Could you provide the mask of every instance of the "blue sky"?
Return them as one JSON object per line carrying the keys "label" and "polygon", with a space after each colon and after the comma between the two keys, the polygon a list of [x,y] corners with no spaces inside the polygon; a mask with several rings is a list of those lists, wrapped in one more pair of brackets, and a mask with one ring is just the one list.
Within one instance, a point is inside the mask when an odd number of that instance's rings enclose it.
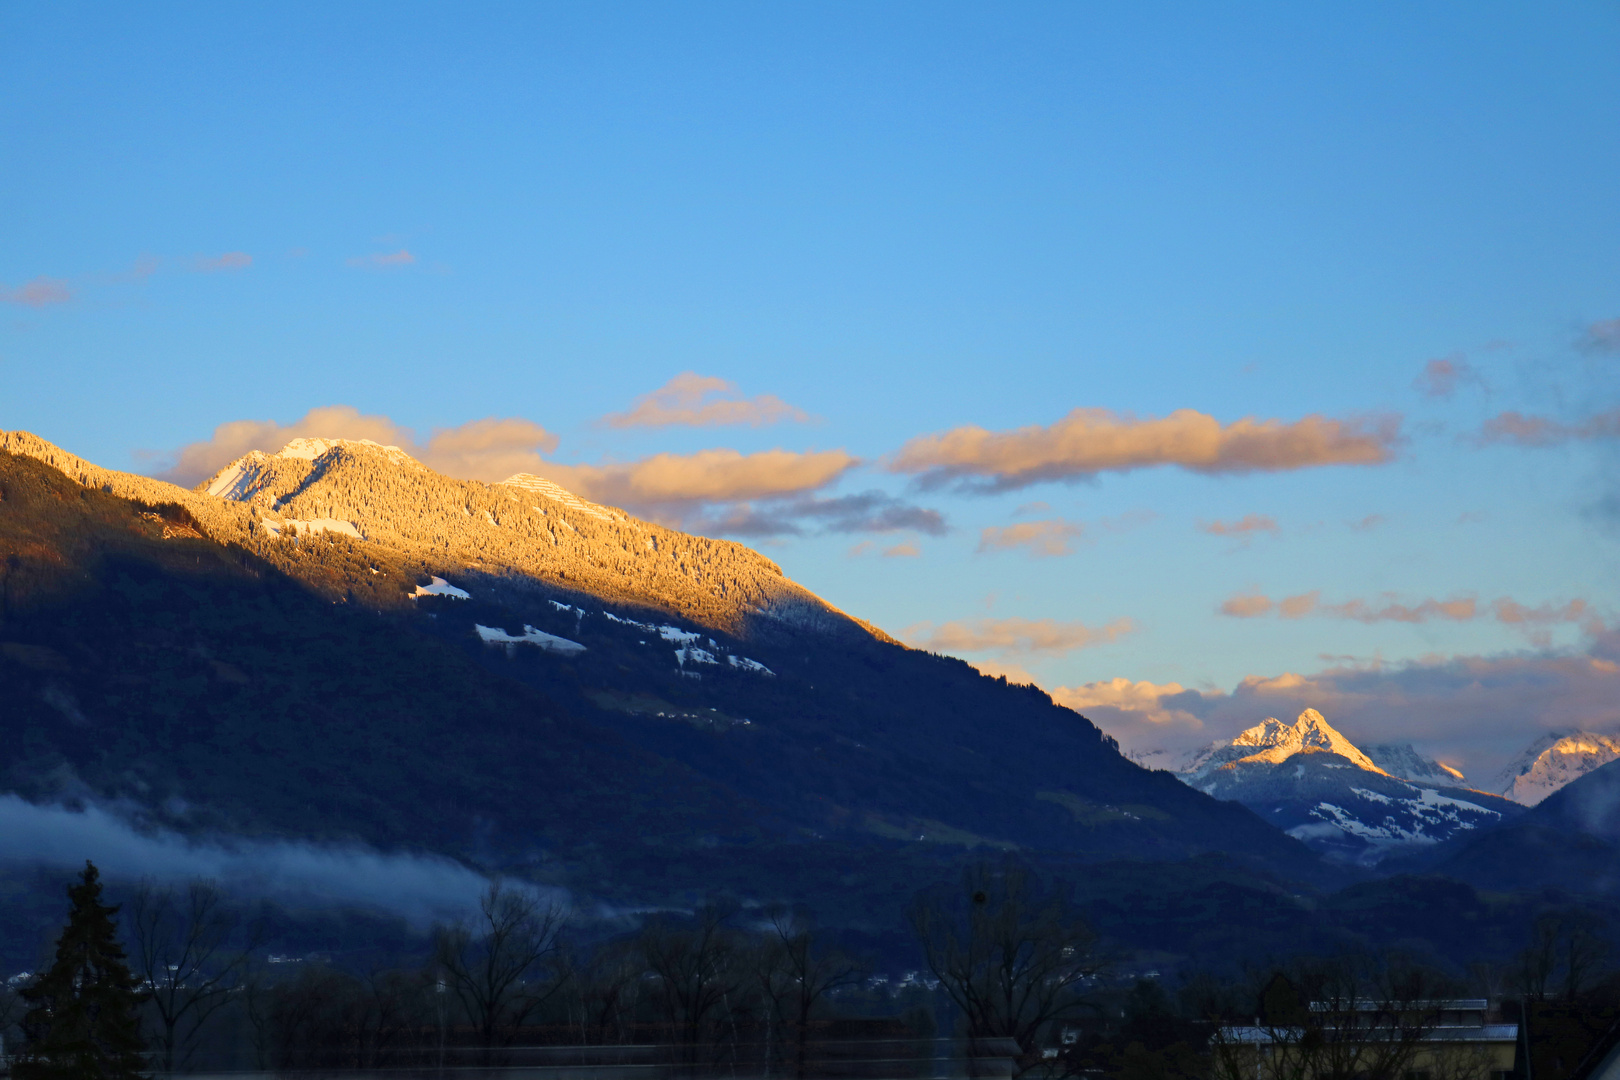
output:
{"label": "blue sky", "polygon": [[[515,459],[646,515],[754,543],[826,598],[895,632],[1046,685],[1136,746],[1186,744],[1312,702],[1361,740],[1405,736],[1478,770],[1547,727],[1616,726],[1620,433],[1620,12],[1612,5],[1041,5],[284,5],[11,5],[0,11],[0,427],[30,430],[100,464],[185,478],[185,462],[222,463],[218,425],[254,420],[260,442],[299,432],[309,410],[341,406],[406,440],[478,479]],[[1178,409],[1232,438],[1245,418],[1277,424],[1258,453],[1194,460],[1176,449]],[[917,439],[966,427],[992,434],[950,470]],[[735,423],[604,424],[684,373],[657,416]],[[431,438],[492,417],[513,422],[453,460]],[[1045,479],[1015,487],[1006,455],[1046,453]],[[1288,439],[1312,416],[1338,444],[1304,455]]]}

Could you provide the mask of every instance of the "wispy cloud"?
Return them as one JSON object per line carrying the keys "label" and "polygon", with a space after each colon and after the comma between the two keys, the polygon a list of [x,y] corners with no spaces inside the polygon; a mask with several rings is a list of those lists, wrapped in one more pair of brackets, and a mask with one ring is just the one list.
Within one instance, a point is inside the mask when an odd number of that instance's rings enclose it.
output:
{"label": "wispy cloud", "polygon": [[1485,421],[1474,441],[1481,444],[1505,444],[1531,448],[1550,447],[1574,441],[1588,441],[1620,438],[1620,409],[1613,409],[1587,418],[1576,423],[1565,423],[1551,418],[1524,414],[1514,411],[1503,412]]}
{"label": "wispy cloud", "polygon": [[699,375],[691,371],[678,374],[662,387],[637,399],[628,412],[607,415],[600,422],[611,428],[682,426],[705,426],[747,424],[756,427],[786,421],[804,422],[811,418],[805,412],[770,394],[759,395],[751,399],[743,397],[735,384],[722,378]]}
{"label": "wispy cloud", "polygon": [[1237,618],[1256,618],[1275,616],[1288,620],[1313,617],[1349,620],[1368,624],[1387,622],[1414,624],[1435,621],[1467,622],[1488,619],[1518,628],[1544,628],[1559,625],[1578,625],[1593,633],[1603,630],[1603,620],[1589,603],[1578,598],[1562,604],[1525,605],[1506,596],[1484,604],[1469,595],[1442,600],[1430,598],[1412,603],[1401,603],[1389,597],[1376,601],[1354,599],[1337,603],[1324,603],[1318,590],[1274,600],[1260,592],[1237,593],[1218,607],[1220,614]]}
{"label": "wispy cloud", "polygon": [[1420,374],[1414,381],[1414,388],[1427,397],[1436,398],[1449,398],[1464,385],[1474,385],[1484,389],[1484,380],[1468,362],[1462,353],[1456,353],[1428,361]]}
{"label": "wispy cloud", "polygon": [[940,511],[915,505],[876,490],[841,496],[798,496],[762,502],[734,503],[687,518],[684,526],[712,535],[756,537],[802,535],[815,532],[836,533],[887,533],[907,531],[942,537],[950,528]]}
{"label": "wispy cloud", "polygon": [[906,541],[884,549],[882,555],[886,558],[897,558],[901,557],[914,558],[921,556],[921,549],[915,541]]}
{"label": "wispy cloud", "polygon": [[1141,419],[1100,409],[1077,409],[1055,424],[995,432],[974,425],[909,440],[888,465],[892,471],[917,475],[925,486],[962,481],[970,490],[1004,491],[1041,482],[1079,480],[1100,473],[1172,465],[1207,474],[1286,470],[1325,465],[1374,465],[1391,461],[1400,436],[1400,418],[1391,416],[1345,420],[1308,416],[1292,423],[1248,418],[1226,424],[1194,410],[1180,410],[1162,418]]}
{"label": "wispy cloud", "polygon": [[1219,609],[1220,613],[1231,617],[1242,618],[1253,618],[1265,616],[1273,611],[1275,604],[1271,599],[1256,591],[1232,596],[1222,603]]}
{"label": "wispy cloud", "polygon": [[1587,353],[1620,353],[1620,317],[1592,323],[1586,327],[1577,342],[1577,347]]}
{"label": "wispy cloud", "polygon": [[398,268],[414,265],[418,260],[416,256],[406,249],[402,248],[394,252],[376,253],[351,258],[345,261],[352,267],[368,267],[385,269]]}
{"label": "wispy cloud", "polygon": [[902,631],[901,638],[914,647],[945,653],[994,653],[1004,656],[1027,656],[1039,654],[1060,654],[1110,643],[1134,631],[1136,625],[1128,618],[1117,619],[1098,629],[1079,622],[1008,617],[950,621],[937,626],[929,622],[918,623]]}
{"label": "wispy cloud", "polygon": [[1387,518],[1382,514],[1370,514],[1357,521],[1347,523],[1349,528],[1354,531],[1363,532],[1371,531],[1387,522]]}
{"label": "wispy cloud", "polygon": [[161,261],[158,257],[148,254],[142,254],[131,266],[129,270],[113,276],[113,281],[143,283],[157,273],[161,266]]}
{"label": "wispy cloud", "polygon": [[253,262],[252,256],[244,252],[235,251],[224,253],[216,257],[198,256],[193,260],[193,268],[199,272],[211,273],[240,270],[251,266]]}
{"label": "wispy cloud", "polygon": [[1259,533],[1268,532],[1275,535],[1280,533],[1280,528],[1274,517],[1251,513],[1235,521],[1225,522],[1218,520],[1208,522],[1200,521],[1197,526],[1199,530],[1208,534],[1225,537],[1236,537],[1246,540]]}
{"label": "wispy cloud", "polygon": [[1002,527],[987,527],[983,529],[977,551],[981,553],[1026,548],[1031,557],[1048,557],[1065,556],[1073,553],[1075,542],[1084,535],[1085,525],[1058,519],[1039,520]]}
{"label": "wispy cloud", "polygon": [[52,305],[66,303],[72,300],[73,294],[66,280],[42,275],[14,289],[0,288],[0,301],[39,309]]}
{"label": "wispy cloud", "polygon": [[88,857],[109,877],[174,881],[202,878],[215,879],[238,895],[272,896],[285,900],[370,906],[404,915],[423,930],[435,920],[460,917],[472,910],[488,879],[461,864],[441,857],[386,853],[359,845],[319,845],[280,840],[258,841],[227,837],[198,840],[162,830],[136,827],[117,814],[93,804],[79,808],[32,804],[8,793],[0,796],[0,861],[78,869]]}

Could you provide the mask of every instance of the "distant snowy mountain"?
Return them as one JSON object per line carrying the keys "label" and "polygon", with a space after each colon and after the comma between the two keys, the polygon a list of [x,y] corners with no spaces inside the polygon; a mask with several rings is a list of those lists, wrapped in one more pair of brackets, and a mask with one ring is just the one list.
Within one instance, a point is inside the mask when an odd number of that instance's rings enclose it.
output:
{"label": "distant snowy mountain", "polygon": [[1499,774],[1496,789],[1505,797],[1526,806],[1535,806],[1554,792],[1608,763],[1620,758],[1620,737],[1589,732],[1559,733],[1547,734],[1534,742]]}
{"label": "distant snowy mountain", "polygon": [[1400,848],[1437,843],[1460,832],[1494,824],[1518,808],[1505,800],[1461,786],[1461,775],[1401,744],[1375,747],[1376,755],[1362,751],[1313,709],[1306,709],[1292,725],[1270,718],[1225,743],[1215,743],[1194,755],[1180,773],[1186,783],[1215,797],[1241,802],[1280,828],[1327,855],[1345,861],[1372,865]]}
{"label": "distant snowy mountain", "polygon": [[1382,769],[1393,776],[1416,783],[1425,783],[1453,786],[1465,780],[1464,774],[1456,769],[1419,753],[1410,743],[1373,745],[1366,748],[1366,755]]}

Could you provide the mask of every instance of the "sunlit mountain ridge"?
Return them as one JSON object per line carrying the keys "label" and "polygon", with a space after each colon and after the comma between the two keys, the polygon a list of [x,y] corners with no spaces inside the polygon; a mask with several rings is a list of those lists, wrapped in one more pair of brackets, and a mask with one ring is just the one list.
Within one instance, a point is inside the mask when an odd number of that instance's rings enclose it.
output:
{"label": "sunlit mountain ridge", "polygon": [[1095,726],[1039,690],[984,676],[962,661],[904,647],[790,582],[774,563],[740,545],[685,535],[549,489],[536,477],[495,484],[455,481],[379,445],[315,440],[241,458],[193,491],[96,467],[28,434],[0,434],[0,542],[16,564],[0,564],[7,607],[0,623],[0,674],[14,691],[3,734],[22,751],[8,766],[8,789],[45,805],[69,798],[127,808],[153,827],[413,845],[478,866],[639,902],[678,902],[720,887],[745,895],[787,895],[856,908],[859,889],[911,889],[918,867],[1003,851],[1056,859],[1223,857],[1293,875],[1319,872],[1307,849],[1246,811],[1128,762]]}

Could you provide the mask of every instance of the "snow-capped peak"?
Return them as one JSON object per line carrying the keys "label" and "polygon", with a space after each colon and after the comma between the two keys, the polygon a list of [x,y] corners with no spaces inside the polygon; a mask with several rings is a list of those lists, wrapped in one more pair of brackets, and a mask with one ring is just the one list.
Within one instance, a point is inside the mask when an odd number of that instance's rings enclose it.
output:
{"label": "snow-capped peak", "polygon": [[1550,733],[1533,743],[1501,772],[1496,789],[1504,796],[1524,805],[1534,806],[1562,787],[1603,765],[1620,757],[1620,739],[1613,735],[1581,731]]}
{"label": "snow-capped peak", "polygon": [[359,448],[378,451],[395,464],[423,468],[416,460],[398,446],[384,445],[365,439],[356,440],[316,438],[298,438],[290,441],[273,455],[254,449],[227,465],[208,480],[201,490],[208,495],[241,502],[251,501],[263,484],[269,470],[278,462],[313,462],[336,448]]}
{"label": "snow-capped peak", "polygon": [[1268,718],[1260,724],[1246,730],[1228,742],[1213,744],[1193,757],[1181,771],[1200,777],[1217,768],[1235,764],[1279,764],[1299,753],[1325,752],[1338,755],[1367,771],[1387,775],[1383,769],[1328,723],[1316,709],[1307,707],[1291,725],[1274,718]]}

